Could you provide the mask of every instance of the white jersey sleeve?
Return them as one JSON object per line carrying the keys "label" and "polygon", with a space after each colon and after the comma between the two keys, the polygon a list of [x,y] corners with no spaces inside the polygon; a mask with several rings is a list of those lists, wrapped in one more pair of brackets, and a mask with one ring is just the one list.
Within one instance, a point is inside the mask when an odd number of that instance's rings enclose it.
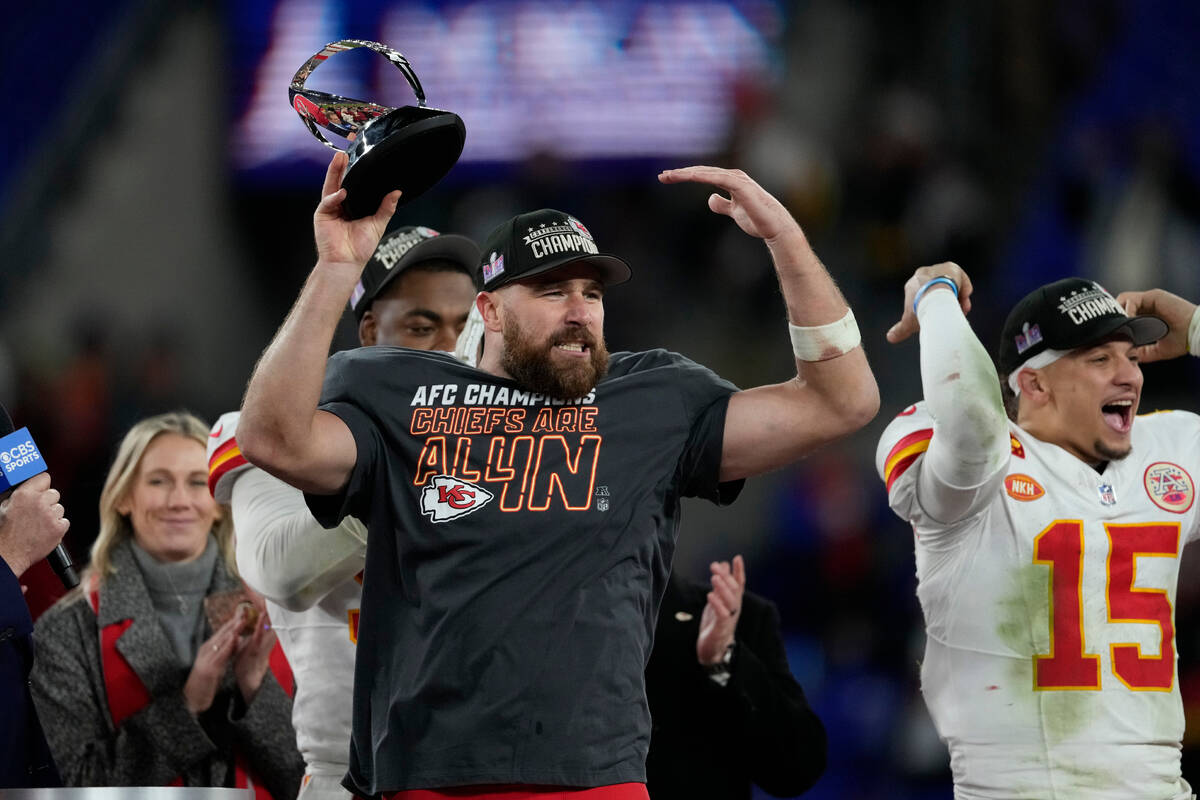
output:
{"label": "white jersey sleeve", "polygon": [[996,372],[987,353],[967,323],[954,293],[937,289],[927,294],[919,306],[921,375],[926,405],[933,431],[922,467],[916,470],[916,498],[921,508],[934,520],[949,524],[977,512],[1003,475],[1009,453],[1009,422],[1005,414]]}
{"label": "white jersey sleeve", "polygon": [[903,410],[888,425],[878,443],[876,453],[876,471],[885,484],[890,506],[897,515],[913,524],[923,521],[924,514],[917,499],[917,475],[924,464],[924,457],[928,450],[933,436],[933,419],[928,410],[926,403],[922,401]]}
{"label": "white jersey sleeve", "polygon": [[335,529],[325,529],[314,519],[305,502],[302,492],[258,468],[251,468],[238,475],[232,489],[232,510],[237,538],[237,562],[242,575],[254,589],[293,612],[306,609],[335,587],[353,578],[364,567],[366,527],[354,517],[347,517]]}
{"label": "white jersey sleeve", "polygon": [[899,517],[909,522],[918,538],[926,547],[936,550],[953,545],[965,528],[954,522],[945,522],[935,513],[949,507],[965,507],[969,513],[961,515],[959,521],[969,518],[987,504],[986,490],[994,493],[995,480],[989,480],[977,487],[962,489],[948,484],[930,470],[929,453],[938,438],[938,427],[927,402],[923,401],[906,408],[889,423],[878,443],[876,453],[876,470],[886,487],[889,505]]}
{"label": "white jersey sleeve", "polygon": [[334,587],[352,578],[361,570],[365,557],[366,528],[359,520],[347,517],[337,528],[325,530],[312,516],[301,492],[249,463],[241,454],[235,437],[240,411],[223,414],[211,430],[207,445],[210,490],[217,502],[231,505],[236,537],[238,570],[249,585],[264,596],[287,609],[298,611],[308,608]]}

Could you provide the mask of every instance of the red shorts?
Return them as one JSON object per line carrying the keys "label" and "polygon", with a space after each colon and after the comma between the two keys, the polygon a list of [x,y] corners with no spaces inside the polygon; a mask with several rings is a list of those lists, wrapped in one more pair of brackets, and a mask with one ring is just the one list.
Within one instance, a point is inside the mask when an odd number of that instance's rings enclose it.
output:
{"label": "red shorts", "polygon": [[612,785],[582,789],[567,787],[543,787],[523,785],[495,785],[452,787],[430,790],[406,790],[383,795],[384,800],[649,800],[645,785],[641,783],[623,783]]}

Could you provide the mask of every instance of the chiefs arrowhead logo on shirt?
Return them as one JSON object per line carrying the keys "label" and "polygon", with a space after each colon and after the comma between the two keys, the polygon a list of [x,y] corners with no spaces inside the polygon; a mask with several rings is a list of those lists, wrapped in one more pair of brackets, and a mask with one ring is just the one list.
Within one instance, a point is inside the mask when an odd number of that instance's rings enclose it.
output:
{"label": "chiefs arrowhead logo on shirt", "polygon": [[1043,487],[1034,479],[1026,474],[1015,473],[1007,476],[1004,481],[1006,493],[1011,497],[1019,501],[1031,501],[1042,497],[1045,493]]}
{"label": "chiefs arrowhead logo on shirt", "polygon": [[449,475],[435,475],[421,492],[421,510],[435,523],[453,520],[471,513],[488,504],[495,497],[491,492],[477,485]]}

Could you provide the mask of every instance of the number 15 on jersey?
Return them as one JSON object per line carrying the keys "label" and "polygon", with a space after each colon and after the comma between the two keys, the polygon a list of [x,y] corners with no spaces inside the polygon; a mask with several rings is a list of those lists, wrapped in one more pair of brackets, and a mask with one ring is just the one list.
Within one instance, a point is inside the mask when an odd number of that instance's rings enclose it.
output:
{"label": "number 15 on jersey", "polygon": [[[1146,588],[1135,586],[1140,558],[1178,558],[1180,523],[1152,523],[1130,524],[1105,523],[1104,528],[1109,544],[1105,570],[1105,605],[1108,623],[1138,623],[1158,626],[1160,643],[1158,655],[1144,655],[1140,644],[1132,642],[1109,643],[1112,674],[1132,691],[1172,691],[1175,669],[1173,610],[1166,588]],[[1098,690],[1102,689],[1101,656],[1089,651],[1083,628],[1083,586],[1084,526],[1082,520],[1056,520],[1039,533],[1033,544],[1033,564],[1049,565],[1050,652],[1034,654],[1034,690]]]}

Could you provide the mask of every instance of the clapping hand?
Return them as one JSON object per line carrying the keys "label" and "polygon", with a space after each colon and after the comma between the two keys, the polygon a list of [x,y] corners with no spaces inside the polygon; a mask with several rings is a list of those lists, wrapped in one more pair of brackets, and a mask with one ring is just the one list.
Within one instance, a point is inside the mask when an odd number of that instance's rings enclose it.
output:
{"label": "clapping hand", "polygon": [[733,644],[737,623],[740,617],[746,580],[744,560],[740,555],[736,555],[731,562],[713,562],[710,566],[712,590],[707,594],[707,602],[701,616],[700,631],[697,640],[697,655],[699,663],[706,665],[715,664],[723,658],[727,649]]}
{"label": "clapping hand", "polygon": [[[248,632],[242,628],[234,658],[234,674],[240,691],[245,702],[249,704],[257,693],[269,666],[271,653],[277,640],[277,635],[270,625],[265,602],[260,595],[247,588],[247,595],[257,612],[254,620],[253,629]],[[245,622],[246,610],[244,604],[239,606],[239,614]]]}

